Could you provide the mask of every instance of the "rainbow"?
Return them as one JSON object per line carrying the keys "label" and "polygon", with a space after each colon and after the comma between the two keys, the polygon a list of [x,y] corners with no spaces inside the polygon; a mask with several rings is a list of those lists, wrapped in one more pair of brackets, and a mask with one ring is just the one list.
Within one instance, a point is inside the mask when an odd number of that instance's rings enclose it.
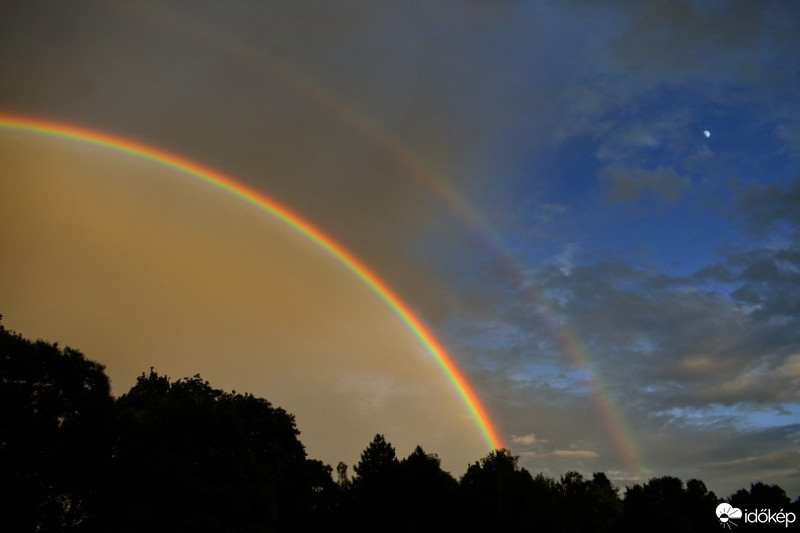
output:
{"label": "rainbow", "polygon": [[[622,413],[616,408],[608,392],[608,388],[603,382],[598,372],[593,369],[587,351],[577,334],[565,325],[557,324],[550,306],[539,293],[526,284],[526,295],[548,311],[543,314],[550,330],[555,332],[556,338],[563,352],[571,364],[587,373],[590,378],[588,382],[589,393],[593,403],[615,447],[626,470],[639,480],[643,480],[646,470],[641,453],[631,432],[624,423]],[[515,263],[507,268],[513,268],[517,271],[521,271]]]}
{"label": "rainbow", "polygon": [[491,229],[491,223],[482,215],[442,176],[428,166],[410,150],[398,142],[381,128],[346,103],[333,97],[287,66],[271,60],[263,61],[246,46],[229,37],[212,32],[198,23],[191,24],[173,14],[174,21],[182,23],[187,30],[213,41],[247,66],[256,70],[260,67],[269,75],[302,96],[321,110],[332,114],[349,125],[359,134],[382,150],[408,171],[407,175],[417,180],[442,199],[447,207],[488,246],[497,257],[501,258],[507,275],[523,289],[524,296],[546,311],[542,314],[549,329],[554,335],[567,361],[588,374],[590,397],[626,470],[638,479],[643,479],[646,471],[642,454],[631,431],[625,423],[621,410],[616,407],[600,374],[592,368],[591,359],[578,334],[554,319],[555,312],[544,297],[527,279],[524,268]]}
{"label": "rainbow", "polygon": [[152,4],[148,7],[120,5],[128,13],[135,9],[135,14],[154,24],[164,24],[165,19],[171,26],[195,37],[206,40],[225,51],[246,67],[284,85],[320,110],[337,117],[370,142],[377,146],[408,171],[408,176],[418,180],[442,199],[449,209],[487,245],[502,261],[507,275],[523,288],[523,295],[545,311],[542,315],[549,328],[553,333],[567,361],[588,374],[591,399],[625,468],[640,479],[646,470],[641,453],[620,409],[616,407],[607,386],[598,372],[592,368],[591,359],[578,334],[554,319],[555,313],[545,297],[528,281],[524,268],[491,229],[491,225],[448,181],[380,127],[349,104],[322,88],[290,66],[269,57],[265,58],[238,38],[215,30],[188,16],[171,10],[168,6]]}
{"label": "rainbow", "polygon": [[[645,470],[641,452],[631,431],[627,426],[621,409],[616,406],[602,377],[593,367],[589,352],[576,332],[554,319],[555,313],[545,297],[527,280],[526,269],[499,239],[488,221],[443,177],[379,126],[347,102],[336,96],[288,65],[256,51],[238,37],[218,31],[163,4],[139,4],[133,5],[112,1],[118,9],[154,25],[169,25],[172,32],[177,30],[196,38],[211,42],[245,67],[288,88],[319,110],[335,117],[348,125],[358,134],[382,150],[408,171],[406,175],[417,180],[442,199],[448,208],[488,246],[502,260],[505,273],[522,288],[522,295],[544,310],[541,315],[555,338],[566,360],[589,376],[588,385],[591,400],[625,468],[640,478]],[[463,387],[456,386],[477,419],[486,418],[486,413],[473,407],[481,405],[475,399],[471,404],[468,396],[471,392],[465,382]],[[454,382],[463,377],[454,378],[448,367],[453,363],[447,358],[446,363],[428,347]],[[346,263],[352,255],[338,256],[334,253],[336,258],[360,277],[360,263],[355,269]],[[247,196],[254,193],[235,183],[246,193],[231,191],[253,203]],[[98,143],[119,150],[114,142],[104,144],[105,136]],[[413,326],[390,304],[388,305],[414,330]],[[98,137],[90,132],[80,131],[78,138],[86,135]],[[297,229],[314,240],[313,235],[301,229]],[[484,427],[487,442],[493,441]],[[230,191],[228,185],[215,184]],[[160,156],[173,157],[168,154],[157,152]],[[316,241],[325,249],[326,244]],[[267,207],[262,207],[279,217]],[[435,349],[442,350],[437,343]]]}
{"label": "rainbow", "polygon": [[504,446],[491,419],[469,384],[452,359],[430,331],[401,298],[380,278],[345,248],[295,213],[263,194],[238,182],[226,175],[179,156],[127,139],[75,126],[36,118],[0,113],[0,130],[29,133],[73,141],[109,149],[119,153],[147,160],[178,171],[227,192],[279,220],[317,245],[369,287],[391,310],[419,340],[428,352],[433,356],[456,390],[473,417],[489,449],[500,449]]}

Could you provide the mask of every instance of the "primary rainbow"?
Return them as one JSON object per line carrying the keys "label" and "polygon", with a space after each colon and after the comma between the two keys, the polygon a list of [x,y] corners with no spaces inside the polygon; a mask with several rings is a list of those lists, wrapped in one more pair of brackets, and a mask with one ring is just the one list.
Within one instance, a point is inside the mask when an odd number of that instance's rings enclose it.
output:
{"label": "primary rainbow", "polygon": [[499,449],[504,447],[490,418],[467,381],[444,349],[425,325],[414,314],[406,303],[396,294],[374,273],[347,250],[324,233],[290,210],[263,194],[238,182],[226,175],[176,155],[137,142],[71,125],[35,118],[0,113],[0,130],[26,132],[75,141],[101,147],[154,162],[179,171],[201,181],[228,192],[280,220],[316,244],[366,284],[401,320],[420,341],[446,374],[472,415],[490,449]]}
{"label": "primary rainbow", "polygon": [[381,149],[406,170],[408,175],[439,196],[453,213],[501,258],[506,274],[524,288],[522,295],[546,311],[541,314],[556,339],[566,360],[572,365],[588,373],[590,398],[603,422],[625,468],[640,480],[646,471],[641,452],[631,429],[627,426],[623,412],[615,403],[609,388],[593,364],[588,350],[576,332],[553,319],[554,312],[547,300],[527,279],[524,267],[499,239],[490,222],[478,211],[441,175],[379,125],[335,94],[291,66],[256,50],[239,36],[219,31],[190,16],[178,12],[163,4],[130,5],[117,2],[118,7],[155,25],[169,24],[171,31],[181,31],[194,38],[210,42],[245,67],[283,85],[317,108],[349,125],[357,133]]}

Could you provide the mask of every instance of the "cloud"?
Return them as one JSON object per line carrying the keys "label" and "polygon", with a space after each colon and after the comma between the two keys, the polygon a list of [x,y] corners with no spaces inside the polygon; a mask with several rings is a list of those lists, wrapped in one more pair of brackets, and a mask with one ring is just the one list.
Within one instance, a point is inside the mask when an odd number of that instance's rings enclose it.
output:
{"label": "cloud", "polygon": [[[723,249],[719,261],[687,277],[671,276],[639,269],[624,261],[599,262],[575,267],[567,277],[555,269],[540,269],[537,275],[544,294],[559,295],[551,303],[580,332],[592,332],[589,349],[608,366],[604,375],[623,376],[626,370],[615,366],[617,361],[626,360],[631,373],[614,384],[631,389],[635,374],[643,372],[650,390],[637,401],[654,401],[662,394],[665,401],[703,404],[707,402],[733,403],[740,402],[766,403],[797,400],[794,383],[797,379],[796,357],[800,350],[799,322],[800,253],[790,241],[774,247],[765,232],[795,234],[800,222],[791,207],[796,199],[796,185],[794,181],[789,184],[744,189],[737,200],[741,218],[760,231],[761,240],[749,250]],[[774,212],[766,207],[775,204]],[[682,383],[679,389],[671,383]]]}
{"label": "cloud", "polygon": [[757,56],[753,51],[765,28],[765,6],[749,2],[736,2],[712,7],[706,4],[681,0],[676,2],[667,1],[626,4],[632,15],[631,23],[615,40],[613,47],[619,61],[628,68],[648,72],[665,71],[683,74],[707,68],[719,71],[721,65],[714,65],[710,51],[726,53],[725,67],[733,67],[726,62],[738,59],[738,67],[752,74],[757,64]]}
{"label": "cloud", "polygon": [[519,444],[525,446],[529,446],[541,441],[537,439],[534,433],[530,433],[522,436],[513,435],[511,441],[511,442],[515,444]]}
{"label": "cloud", "polygon": [[800,105],[787,102],[786,107],[776,114],[776,121],[775,132],[777,136],[784,144],[788,153],[796,159],[800,154],[800,118],[798,118]]}
{"label": "cloud", "polygon": [[[554,304],[576,330],[591,334],[586,350],[591,354],[599,372],[617,388],[637,395],[639,402],[653,403],[654,408],[662,401],[678,404],[796,401],[800,399],[791,384],[798,379],[795,355],[800,339],[796,331],[798,312],[792,296],[796,293],[794,275],[785,280],[762,278],[763,289],[753,289],[759,296],[758,305],[743,309],[739,304],[744,298],[738,290],[730,294],[709,292],[699,280],[693,287],[690,279],[665,277],[632,268],[623,262],[578,266],[568,275],[548,276],[547,291],[561,295]],[[646,394],[635,384],[643,380],[650,387]],[[737,282],[749,287],[747,279],[743,276]]]}
{"label": "cloud", "polygon": [[544,453],[528,452],[524,452],[520,455],[525,458],[538,459],[549,459],[572,460],[576,459],[580,460],[587,459],[596,459],[600,456],[596,452],[589,450],[581,450],[559,449]]}
{"label": "cloud", "polygon": [[587,459],[594,459],[598,457],[598,455],[596,452],[589,450],[555,450],[547,455],[559,458],[567,458],[574,459],[572,458]]}
{"label": "cloud", "polygon": [[755,466],[763,468],[786,470],[784,469],[791,469],[800,474],[800,450],[796,449],[786,449],[764,454],[747,456],[727,461],[716,462],[709,465],[712,468],[720,468],[724,469],[733,468],[738,468],[746,466]]}
{"label": "cloud", "polygon": [[738,213],[749,231],[758,236],[762,237],[769,232],[775,232],[786,235],[800,241],[800,210],[797,206],[800,202],[800,173],[791,179],[769,184],[754,184],[736,187]]}
{"label": "cloud", "polygon": [[663,143],[653,128],[639,124],[625,125],[618,126],[604,135],[601,143],[596,152],[597,158],[604,161],[612,160],[616,161],[641,157],[641,155],[660,147]]}
{"label": "cloud", "polygon": [[553,332],[553,324],[562,325],[575,335],[574,349],[588,361],[604,393],[619,414],[622,424],[637,428],[636,437],[649,471],[696,478],[698,473],[685,465],[710,464],[720,473],[710,487],[719,493],[730,492],[759,479],[798,487],[791,465],[799,438],[793,415],[800,404],[800,258],[796,236],[800,222],[796,214],[797,182],[796,178],[768,185],[735,188],[732,202],[738,209],[727,222],[739,221],[740,237],[719,247],[708,265],[684,276],[641,267],[622,259],[588,261],[584,255],[567,275],[554,264],[542,264],[529,270],[529,282],[543,305],[513,306],[508,303],[493,316],[516,323],[541,311],[550,319],[531,320],[527,327],[531,349],[525,354],[508,354],[506,367],[494,368],[494,389],[504,391],[506,404],[530,406],[518,413],[507,409],[505,419],[524,436],[531,419],[537,419],[536,434],[559,435],[553,449],[524,450],[521,461],[529,468],[542,468],[542,459],[566,459],[573,449],[564,434],[551,427],[553,421],[566,415],[594,441],[574,449],[596,452],[598,463],[618,465],[619,450],[599,436],[610,434],[600,423],[591,431],[594,408],[569,353],[571,339]]}
{"label": "cloud", "polygon": [[608,193],[609,200],[614,203],[630,202],[637,200],[644,194],[650,192],[666,202],[673,203],[686,191],[691,187],[691,181],[687,177],[678,175],[674,170],[659,167],[654,170],[635,168],[610,167],[604,170],[601,175],[609,183],[610,189]]}
{"label": "cloud", "polygon": [[[730,405],[745,402],[774,403],[800,403],[800,353],[777,363],[777,367],[771,369],[768,362],[763,362],[757,367],[728,373],[726,377],[708,385],[696,393],[699,399],[705,399],[710,402],[726,405]],[[718,372],[725,375],[725,370],[720,368]]]}
{"label": "cloud", "polygon": [[557,104],[559,108],[563,110],[555,131],[555,137],[557,141],[562,142],[570,138],[580,136],[590,132],[597,132],[609,126],[603,121],[604,116],[611,104],[611,98],[605,92],[586,85],[575,85],[565,89],[558,97]]}
{"label": "cloud", "polygon": [[568,275],[574,267],[575,256],[578,252],[580,247],[579,243],[574,242],[570,243],[564,244],[558,254],[551,260],[559,269],[563,274]]}

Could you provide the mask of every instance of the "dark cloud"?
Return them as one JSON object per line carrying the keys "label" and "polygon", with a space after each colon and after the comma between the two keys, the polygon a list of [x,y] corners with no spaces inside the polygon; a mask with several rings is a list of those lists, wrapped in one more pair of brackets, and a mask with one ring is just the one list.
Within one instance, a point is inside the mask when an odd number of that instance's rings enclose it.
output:
{"label": "dark cloud", "polygon": [[[757,49],[764,30],[764,6],[744,1],[713,5],[682,0],[677,2],[662,1],[646,5],[631,3],[632,20],[629,26],[615,40],[614,49],[621,62],[632,69],[663,73],[664,71],[684,74],[704,69],[721,67],[713,63],[719,59],[713,53],[719,51],[724,53],[726,58],[735,58],[740,71],[744,68],[751,73],[758,63]],[[729,68],[735,65],[725,64]]]}
{"label": "dark cloud", "polygon": [[[512,283],[503,271],[485,270],[484,277],[472,280],[484,296],[483,312],[494,319],[492,331],[501,332],[512,344],[488,342],[494,335],[483,336],[481,326],[464,317],[454,335],[463,343],[458,352],[478,359],[491,350],[492,366],[472,368],[480,384],[490,371],[492,384],[485,386],[513,432],[517,437],[511,442],[529,468],[558,470],[556,456],[559,449],[592,452],[592,468],[619,469],[620,453],[608,440],[610,428],[599,426],[591,441],[555,428],[555,419],[567,416],[577,427],[592,428],[598,409],[589,391],[598,387],[620,413],[623,423],[635,428],[652,476],[675,471],[687,478],[698,476],[686,464],[701,464],[719,474],[711,488],[725,495],[753,479],[776,479],[795,487],[798,479],[791,463],[797,452],[797,427],[789,425],[800,402],[800,293],[796,229],[797,180],[739,188],[732,203],[739,209],[727,223],[741,228],[740,238],[721,244],[712,263],[686,276],[642,268],[622,259],[592,261],[578,253],[570,270],[554,262],[526,270],[526,282]],[[752,427],[772,412],[774,427]],[[508,409],[509,405],[527,405],[525,410]],[[581,368],[584,361],[591,365],[591,372]]]}
{"label": "dark cloud", "polygon": [[800,236],[800,175],[795,175],[792,180],[782,181],[766,185],[754,184],[742,187],[738,192],[737,206],[747,229],[751,231],[758,236],[762,236],[769,232],[777,233],[780,237],[784,235],[794,239],[796,244]]}

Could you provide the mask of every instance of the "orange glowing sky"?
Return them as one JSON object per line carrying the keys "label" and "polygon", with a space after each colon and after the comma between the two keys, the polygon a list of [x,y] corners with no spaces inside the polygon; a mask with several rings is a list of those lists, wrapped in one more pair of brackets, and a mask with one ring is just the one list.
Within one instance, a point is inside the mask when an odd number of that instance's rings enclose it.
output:
{"label": "orange glowing sky", "polygon": [[0,236],[4,244],[0,291],[9,328],[74,347],[106,365],[116,395],[125,391],[149,366],[174,378],[199,373],[217,387],[252,392],[295,414],[310,456],[335,464],[341,459],[351,464],[374,433],[383,431],[403,454],[417,444],[443,455],[446,465],[456,472],[486,452],[486,445],[471,415],[429,353],[377,296],[340,264],[295,231],[227,193],[197,182],[175,170],[92,146],[4,131],[0,139],[0,164],[13,179],[0,179]]}

